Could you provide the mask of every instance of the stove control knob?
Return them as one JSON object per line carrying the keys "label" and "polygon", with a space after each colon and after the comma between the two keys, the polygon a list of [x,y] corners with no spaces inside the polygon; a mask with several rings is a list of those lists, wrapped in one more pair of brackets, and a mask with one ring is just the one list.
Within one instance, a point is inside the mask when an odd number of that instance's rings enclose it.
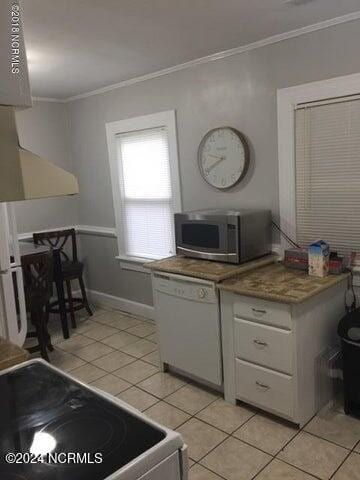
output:
{"label": "stove control knob", "polygon": [[204,299],[206,296],[206,290],[202,288],[201,287],[198,291],[198,296],[200,299]]}

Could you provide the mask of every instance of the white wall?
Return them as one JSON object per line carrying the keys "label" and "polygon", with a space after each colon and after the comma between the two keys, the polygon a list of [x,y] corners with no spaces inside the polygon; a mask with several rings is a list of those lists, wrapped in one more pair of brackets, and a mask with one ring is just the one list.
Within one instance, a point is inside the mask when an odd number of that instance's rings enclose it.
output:
{"label": "white wall", "polygon": [[[20,142],[21,146],[45,158],[55,164],[71,172],[74,170],[70,153],[68,120],[66,104],[47,102],[35,102],[34,107],[27,109],[17,109],[16,118]],[[79,198],[75,197],[62,197],[20,202],[16,202],[16,213],[19,232],[31,232],[39,230],[77,224],[78,220],[77,210]]]}
{"label": "white wall", "polygon": [[[202,65],[144,82],[66,104],[38,102],[31,109],[19,110],[16,115],[21,145],[79,176],[80,195],[75,197],[47,199],[19,202],[16,206],[19,231],[26,232],[77,224],[111,227],[115,226],[105,129],[105,123],[150,113],[175,109],[177,116],[181,184],[184,210],[214,207],[271,207],[276,220],[279,211],[278,188],[276,89],[351,73],[360,72],[360,56],[358,52],[360,41],[360,21],[354,21],[221,60]],[[198,145],[206,131],[220,125],[229,125],[239,129],[247,136],[251,147],[251,167],[245,181],[229,192],[218,192],[205,183],[199,174],[196,157]],[[86,265],[88,287],[94,290],[148,304],[152,303],[150,278],[147,274],[122,270],[115,258],[117,248],[115,238],[83,235],[79,238]]]}
{"label": "white wall", "polygon": [[[79,219],[82,224],[110,227],[114,227],[114,217],[105,129],[105,123],[155,112],[176,109],[177,117],[181,184],[184,210],[214,207],[270,207],[276,220],[279,212],[278,184],[276,92],[279,88],[352,73],[360,72],[360,21],[354,21],[285,41],[221,60],[205,64],[148,81],[72,102],[68,106],[71,126],[70,137],[74,166],[80,182]],[[251,167],[245,181],[231,191],[219,192],[213,189],[202,180],[197,167],[197,149],[202,137],[210,128],[227,124],[238,129],[247,136],[251,147]],[[116,239],[83,236],[82,246],[88,262],[88,281],[96,290],[142,302],[151,303],[151,288],[149,276],[145,274],[123,271],[114,258],[116,251]]]}

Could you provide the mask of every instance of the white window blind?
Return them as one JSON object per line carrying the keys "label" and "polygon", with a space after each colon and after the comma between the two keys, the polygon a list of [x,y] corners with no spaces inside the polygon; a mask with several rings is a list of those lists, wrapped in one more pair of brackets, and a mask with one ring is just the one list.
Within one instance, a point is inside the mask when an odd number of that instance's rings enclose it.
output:
{"label": "white window blind", "polygon": [[304,246],[315,240],[320,238],[328,242],[332,250],[342,253],[360,250],[360,100],[354,97],[326,104],[310,105],[297,109],[295,113],[296,141],[296,214],[297,242]]}
{"label": "white window blind", "polygon": [[122,209],[125,249],[126,256],[155,259],[168,256],[174,254],[173,212],[174,214],[170,169],[168,135],[165,127],[158,127],[126,133],[116,135],[119,166],[122,202]]}

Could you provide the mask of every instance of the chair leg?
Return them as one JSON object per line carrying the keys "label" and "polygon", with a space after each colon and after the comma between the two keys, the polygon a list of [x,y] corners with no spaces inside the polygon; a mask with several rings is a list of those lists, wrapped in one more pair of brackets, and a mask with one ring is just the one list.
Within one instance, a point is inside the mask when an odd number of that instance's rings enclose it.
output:
{"label": "chair leg", "polygon": [[41,323],[41,313],[38,315],[36,315],[36,321],[34,321],[34,325],[36,330],[37,338],[39,343],[40,351],[42,358],[49,362],[50,364],[50,362],[46,347],[46,339],[45,337],[43,325]]}
{"label": "chair leg", "polygon": [[87,297],[84,282],[82,276],[79,277],[79,282],[82,295],[82,300],[85,307],[89,315],[90,316],[94,315],[93,314],[90,308]]}
{"label": "chair leg", "polygon": [[74,311],[73,300],[71,286],[71,281],[69,280],[66,281],[67,293],[69,308],[71,323],[72,327],[75,328],[76,328],[76,323]]}
{"label": "chair leg", "polygon": [[51,352],[54,351],[54,348],[51,342],[51,337],[48,331],[49,312],[49,304],[47,304],[45,313],[44,326],[44,330],[45,334],[46,342],[47,349]]}

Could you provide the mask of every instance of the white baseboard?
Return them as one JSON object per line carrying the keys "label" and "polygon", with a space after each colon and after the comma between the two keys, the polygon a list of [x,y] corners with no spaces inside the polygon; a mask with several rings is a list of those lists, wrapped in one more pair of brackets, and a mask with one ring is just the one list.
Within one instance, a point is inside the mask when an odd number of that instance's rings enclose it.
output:
{"label": "white baseboard", "polygon": [[88,297],[91,302],[95,304],[102,305],[106,307],[117,309],[127,312],[131,314],[138,315],[153,320],[155,319],[154,307],[146,304],[144,304],[127,299],[111,295],[101,292],[93,290],[87,290]]}

